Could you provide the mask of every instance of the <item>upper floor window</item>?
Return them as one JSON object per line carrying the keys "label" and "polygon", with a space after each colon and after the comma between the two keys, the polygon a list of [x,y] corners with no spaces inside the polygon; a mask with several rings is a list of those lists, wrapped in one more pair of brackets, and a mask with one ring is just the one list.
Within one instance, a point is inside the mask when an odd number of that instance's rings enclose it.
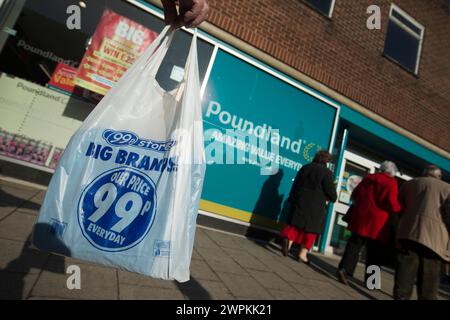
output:
{"label": "upper floor window", "polygon": [[331,17],[335,2],[335,0],[305,0],[306,2],[323,14],[328,17]]}
{"label": "upper floor window", "polygon": [[415,74],[418,74],[419,64],[423,37],[425,28],[405,12],[393,4],[390,9],[390,10],[384,49],[384,55],[395,61],[409,71]]}

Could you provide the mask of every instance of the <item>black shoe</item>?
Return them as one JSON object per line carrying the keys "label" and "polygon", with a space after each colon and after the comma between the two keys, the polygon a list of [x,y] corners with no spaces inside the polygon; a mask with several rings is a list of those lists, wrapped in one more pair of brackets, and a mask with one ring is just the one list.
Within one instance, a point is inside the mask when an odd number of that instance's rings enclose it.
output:
{"label": "black shoe", "polygon": [[338,269],[336,275],[339,281],[344,284],[347,285],[349,285],[347,278],[346,273],[344,269]]}
{"label": "black shoe", "polygon": [[282,252],[283,256],[287,256],[288,254],[288,246],[289,242],[287,238],[283,238],[282,245]]}

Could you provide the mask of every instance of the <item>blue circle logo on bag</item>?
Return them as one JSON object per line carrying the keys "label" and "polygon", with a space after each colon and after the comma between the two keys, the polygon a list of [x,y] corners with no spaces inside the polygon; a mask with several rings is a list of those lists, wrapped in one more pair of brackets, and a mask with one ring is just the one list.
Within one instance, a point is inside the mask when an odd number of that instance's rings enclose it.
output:
{"label": "blue circle logo on bag", "polygon": [[101,250],[108,251],[121,251],[129,249],[139,243],[145,236],[151,228],[155,216],[156,206],[156,195],[154,183],[149,177],[137,170],[127,167],[110,170],[104,173],[93,180],[84,190],[80,198],[78,208],[78,221],[83,234],[92,245]]}

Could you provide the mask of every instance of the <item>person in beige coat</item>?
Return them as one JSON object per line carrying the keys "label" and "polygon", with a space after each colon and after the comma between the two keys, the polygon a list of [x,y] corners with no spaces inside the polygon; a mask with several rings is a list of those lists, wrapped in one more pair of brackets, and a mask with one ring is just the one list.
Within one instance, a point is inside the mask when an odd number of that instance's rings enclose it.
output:
{"label": "person in beige coat", "polygon": [[442,174],[441,170],[433,165],[428,165],[424,172],[423,176],[404,183],[399,191],[399,200],[403,209],[401,213],[397,234],[398,251],[397,258],[398,263],[395,277],[394,292],[394,298],[401,300],[410,299],[417,276],[417,291],[419,299],[437,299],[442,262],[450,260],[450,210],[448,205],[450,196],[450,185],[441,180]]}

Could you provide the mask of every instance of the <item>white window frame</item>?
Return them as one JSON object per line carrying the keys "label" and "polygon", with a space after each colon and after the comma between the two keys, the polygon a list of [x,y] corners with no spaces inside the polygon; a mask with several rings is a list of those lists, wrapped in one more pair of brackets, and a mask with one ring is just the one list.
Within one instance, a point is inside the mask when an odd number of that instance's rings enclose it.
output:
{"label": "white window frame", "polygon": [[325,14],[321,11],[315,7],[307,0],[304,1],[309,5],[307,6],[309,6],[320,13],[325,15],[326,17],[331,18],[333,13],[336,0],[331,0],[331,5],[328,14]]}
{"label": "white window frame", "polygon": [[332,0],[332,5],[331,3],[330,11],[328,17],[331,18],[332,16],[333,11],[334,13],[335,1],[337,0]]}
{"label": "white window frame", "polygon": [[[420,60],[425,29],[425,27],[407,13],[399,7],[393,3],[392,3],[389,11],[389,15],[388,20],[391,21],[417,39],[419,39],[419,45],[418,52],[416,60],[414,74],[417,75],[419,70]],[[394,10],[404,18],[420,30],[420,36],[413,30],[408,26],[403,23],[391,14]],[[397,63],[404,67],[401,63],[397,61]],[[385,55],[390,58],[392,58],[388,55]]]}

